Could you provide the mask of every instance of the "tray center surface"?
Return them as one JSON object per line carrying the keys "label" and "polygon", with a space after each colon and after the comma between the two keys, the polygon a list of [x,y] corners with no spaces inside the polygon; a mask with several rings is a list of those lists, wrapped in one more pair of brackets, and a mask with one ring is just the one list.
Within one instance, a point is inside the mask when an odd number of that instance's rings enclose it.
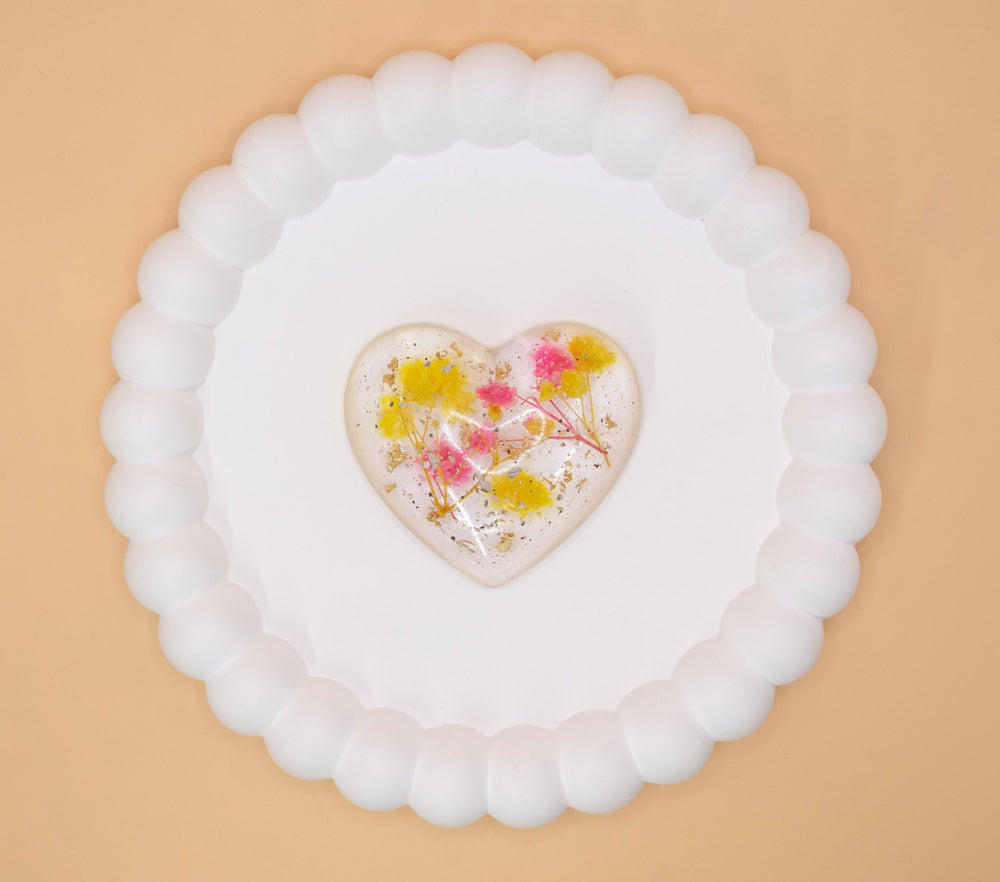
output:
{"label": "tray center surface", "polygon": [[[581,709],[611,709],[641,682],[668,677],[681,654],[695,642],[714,635],[727,602],[752,582],[757,545],[777,523],[774,488],[789,459],[781,439],[781,411],[788,396],[774,377],[769,358],[770,332],[749,311],[739,274],[710,252],[700,223],[678,217],[663,206],[650,184],[621,181],[602,170],[590,156],[558,159],[525,143],[493,152],[461,143],[430,158],[395,157],[381,172],[358,182],[339,182],[321,209],[286,224],[279,246],[263,263],[246,272],[241,300],[216,331],[216,363],[199,393],[205,408],[205,433],[196,456],[210,480],[209,520],[227,542],[231,577],[258,601],[266,628],[297,646],[313,674],[340,680],[368,706],[388,706],[411,714],[425,726],[459,722],[489,732],[517,723],[553,726]],[[433,555],[400,524],[373,493],[350,451],[344,425],[344,388],[354,360],[368,340],[400,324],[445,324],[494,347],[530,325],[574,321],[607,330],[629,354],[637,372],[643,399],[642,427],[631,460],[601,506],[562,546],[500,591],[484,590]]]}

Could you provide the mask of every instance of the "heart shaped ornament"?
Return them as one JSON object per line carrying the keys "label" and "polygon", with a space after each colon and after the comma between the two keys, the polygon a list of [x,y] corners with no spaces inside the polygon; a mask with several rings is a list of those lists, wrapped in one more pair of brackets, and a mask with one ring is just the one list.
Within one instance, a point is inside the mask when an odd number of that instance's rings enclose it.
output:
{"label": "heart shaped ornament", "polygon": [[355,364],[347,385],[345,413],[350,444],[368,480],[397,517],[428,547],[461,572],[489,587],[499,587],[523,572],[559,545],[590,515],[619,476],[635,444],[640,420],[639,384],[629,358],[609,337],[583,325],[559,324],[530,330],[494,350],[443,326],[409,325],[382,335],[367,346]]}

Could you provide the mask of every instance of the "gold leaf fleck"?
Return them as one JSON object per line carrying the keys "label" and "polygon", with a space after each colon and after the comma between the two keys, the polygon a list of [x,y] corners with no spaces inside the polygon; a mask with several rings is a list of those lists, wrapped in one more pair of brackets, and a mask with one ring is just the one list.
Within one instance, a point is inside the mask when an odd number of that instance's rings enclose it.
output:
{"label": "gold leaf fleck", "polygon": [[398,442],[387,452],[387,469],[390,473],[398,466],[409,459],[407,455],[402,449]]}
{"label": "gold leaf fleck", "polygon": [[382,381],[385,385],[392,386],[395,384],[395,373],[388,373],[383,375]]}
{"label": "gold leaf fleck", "polygon": [[455,543],[461,547],[465,550],[471,553],[478,553],[478,548],[471,540],[463,539],[464,540],[459,540]]}
{"label": "gold leaf fleck", "polygon": [[390,483],[385,486],[385,491],[388,495],[391,492],[396,489],[397,485],[396,483]]}
{"label": "gold leaf fleck", "polygon": [[387,368],[390,371],[394,372],[398,367],[398,358],[393,356],[393,359],[388,363]]}
{"label": "gold leaf fleck", "polygon": [[464,354],[458,347],[456,342],[451,342],[450,347],[455,353],[457,357],[461,358]]}
{"label": "gold leaf fleck", "polygon": [[513,546],[515,534],[510,532],[506,532],[501,535],[499,542],[497,546],[497,551],[503,553],[509,552]]}
{"label": "gold leaf fleck", "polygon": [[606,426],[610,429],[616,428],[618,424],[608,415],[604,419]]}

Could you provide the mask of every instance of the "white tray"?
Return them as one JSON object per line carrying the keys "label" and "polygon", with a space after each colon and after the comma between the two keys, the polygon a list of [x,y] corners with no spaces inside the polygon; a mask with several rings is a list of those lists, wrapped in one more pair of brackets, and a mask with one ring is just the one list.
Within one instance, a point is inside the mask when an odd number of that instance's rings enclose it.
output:
{"label": "white tray", "polygon": [[[311,89],[296,114],[263,118],[240,137],[231,164],[199,175],[181,198],[179,228],[153,242],[139,266],[140,302],[121,319],[111,346],[120,378],[102,409],[102,435],[116,459],[105,490],[109,515],[129,540],[125,576],[138,600],[160,615],[160,639],[166,656],[181,672],[204,680],[215,715],[236,732],[263,736],[277,764],[300,778],[331,779],[356,804],[381,811],[407,804],[430,822],[455,827],[488,814],[516,827],[547,823],[567,808],[605,812],[631,801],[644,781],[665,784],[688,778],[706,762],[714,742],[746,736],[765,720],[775,689],[809,670],[822,646],[822,623],[849,600],[858,581],[857,543],[876,522],[881,496],[870,463],[885,438],[885,412],[867,381],[876,359],[873,331],[847,300],[850,272],[838,247],[809,228],[805,196],[785,174],[756,164],[743,132],[719,117],[689,113],[677,92],[655,77],[613,77],[591,56],[560,52],[533,61],[512,46],[484,43],[450,61],[425,51],[396,55],[371,78],[336,76]],[[604,331],[630,355],[642,390],[642,431],[620,479],[589,518],[556,550],[501,589],[485,589],[440,560],[394,517],[363,476],[344,431],[343,399],[350,366],[370,340],[400,324],[433,323],[452,327],[490,347],[548,322],[578,322]]]}

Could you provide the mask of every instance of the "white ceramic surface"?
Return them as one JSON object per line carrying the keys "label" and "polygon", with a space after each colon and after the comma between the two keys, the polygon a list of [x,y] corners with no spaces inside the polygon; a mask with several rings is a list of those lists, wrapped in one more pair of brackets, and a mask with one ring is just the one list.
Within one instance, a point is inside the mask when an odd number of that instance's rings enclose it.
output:
{"label": "white ceramic surface", "polygon": [[[484,43],[451,60],[421,51],[390,58],[373,79],[336,76],[311,89],[297,113],[261,119],[239,139],[232,164],[200,174],[181,199],[178,229],[153,242],[139,266],[140,297],[115,329],[111,354],[121,380],[104,403],[101,432],[117,460],[106,485],[107,512],[129,541],[125,576],[137,600],[161,615],[160,643],[179,671],[206,680],[210,705],[237,732],[263,736],[278,765],[301,778],[330,778],[356,804],[381,811],[408,803],[431,823],[457,827],[488,813],[513,827],[546,824],[568,806],[587,812],[611,811],[627,803],[643,784],[681,781],[703,766],[715,741],[744,737],[765,720],[777,686],[806,673],[823,643],[821,619],[840,610],[858,585],[857,543],[876,522],[881,497],[870,463],[885,439],[885,410],[867,382],[876,358],[872,328],[847,301],[850,271],[837,245],[809,228],[802,191],[782,172],[755,165],[748,140],[731,122],[687,111],[674,89],[648,76],[615,79],[589,55],[557,52],[534,62],[514,47]],[[630,354],[643,390],[643,425],[633,458],[612,494],[570,540],[500,593],[487,592],[440,564],[380,506],[347,450],[341,403],[349,364],[369,339],[406,321],[441,322],[494,345],[525,327],[555,320],[584,322],[607,331]],[[367,547],[342,530],[362,517],[380,539],[374,558]],[[384,578],[387,560],[405,562],[414,584]]]}

